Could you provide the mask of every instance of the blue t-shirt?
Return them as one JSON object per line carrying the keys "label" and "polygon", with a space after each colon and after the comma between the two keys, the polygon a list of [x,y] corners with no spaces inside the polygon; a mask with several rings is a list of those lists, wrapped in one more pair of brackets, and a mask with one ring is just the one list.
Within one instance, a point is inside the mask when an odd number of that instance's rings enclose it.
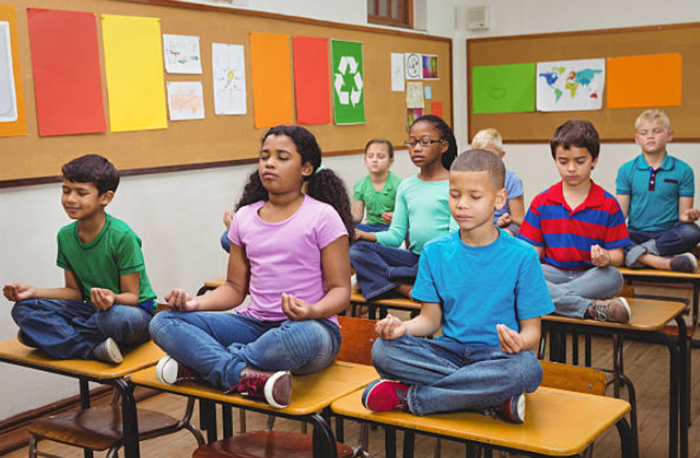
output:
{"label": "blue t-shirt", "polygon": [[692,168],[686,162],[666,154],[663,161],[658,170],[654,170],[648,164],[642,155],[622,165],[619,170],[616,181],[616,191],[618,195],[630,195],[630,204],[628,214],[628,223],[629,229],[639,231],[664,231],[670,229],[678,221],[679,215],[678,209],[680,197],[694,197],[694,176]]}
{"label": "blue t-shirt", "polygon": [[520,331],[519,321],[538,317],[554,312],[554,306],[548,290],[537,253],[528,243],[510,236],[499,229],[499,237],[490,245],[479,247],[471,247],[462,242],[458,231],[436,239],[426,244],[420,258],[418,275],[412,291],[412,297],[422,302],[442,303],[442,331],[445,338],[467,345],[499,347],[499,341],[496,325],[503,324],[516,331]]}
{"label": "blue t-shirt", "polygon": [[495,211],[494,218],[494,224],[496,224],[500,216],[506,213],[510,213],[508,202],[512,199],[522,196],[524,192],[522,180],[514,173],[507,169],[506,168],[505,183],[505,188],[507,191],[507,202],[503,208]]}

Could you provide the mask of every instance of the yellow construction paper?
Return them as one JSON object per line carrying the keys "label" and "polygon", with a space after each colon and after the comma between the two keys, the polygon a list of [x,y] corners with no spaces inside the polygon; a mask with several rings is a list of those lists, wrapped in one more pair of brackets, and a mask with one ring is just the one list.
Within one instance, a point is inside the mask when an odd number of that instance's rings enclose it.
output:
{"label": "yellow construction paper", "polygon": [[102,15],[102,24],[111,131],[115,132],[167,128],[166,102],[163,69],[163,58],[161,40],[160,19],[155,18]]}

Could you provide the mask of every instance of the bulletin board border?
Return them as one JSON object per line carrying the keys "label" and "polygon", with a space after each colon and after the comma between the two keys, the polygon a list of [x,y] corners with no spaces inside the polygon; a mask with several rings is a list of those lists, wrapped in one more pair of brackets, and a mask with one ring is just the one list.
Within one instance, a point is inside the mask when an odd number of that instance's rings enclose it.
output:
{"label": "bulletin board border", "polygon": [[[466,39],[467,98],[467,129],[470,140],[475,134],[472,122],[472,75],[471,46],[492,42],[573,37],[582,37],[594,35],[604,35],[622,33],[649,32],[667,30],[675,30],[691,28],[700,28],[700,22],[681,23],[647,26],[585,30],[565,32],[554,32],[538,34],[529,34]],[[502,141],[509,144],[534,144],[549,143],[550,138],[526,139],[511,139]],[[609,138],[601,137],[601,142],[612,143],[630,143],[631,139],[627,137],[613,137]],[[674,137],[674,142],[695,143],[700,143],[700,137]],[[533,115],[539,113],[535,111]]]}

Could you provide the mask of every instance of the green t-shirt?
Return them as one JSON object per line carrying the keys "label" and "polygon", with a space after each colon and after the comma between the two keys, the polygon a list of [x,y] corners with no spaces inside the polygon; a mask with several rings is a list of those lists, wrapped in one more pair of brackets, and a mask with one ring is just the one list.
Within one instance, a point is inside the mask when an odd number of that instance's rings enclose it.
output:
{"label": "green t-shirt", "polygon": [[156,307],[155,300],[157,296],[152,289],[145,268],[144,258],[141,249],[142,241],[131,229],[127,224],[120,220],[106,214],[105,224],[95,239],[88,243],[83,243],[79,238],[77,221],[61,228],[57,236],[58,246],[57,265],[63,269],[74,272],[81,284],[83,295],[83,300],[90,303],[90,290],[94,287],[109,289],[116,294],[120,294],[120,275],[139,272],[139,304],[152,302],[153,313]]}
{"label": "green t-shirt", "polygon": [[380,191],[376,191],[372,183],[369,174],[355,183],[353,190],[353,200],[363,202],[365,206],[367,215],[366,220],[366,224],[386,224],[381,216],[385,212],[393,212],[394,210],[397,190],[401,180],[398,176],[389,171],[384,187]]}

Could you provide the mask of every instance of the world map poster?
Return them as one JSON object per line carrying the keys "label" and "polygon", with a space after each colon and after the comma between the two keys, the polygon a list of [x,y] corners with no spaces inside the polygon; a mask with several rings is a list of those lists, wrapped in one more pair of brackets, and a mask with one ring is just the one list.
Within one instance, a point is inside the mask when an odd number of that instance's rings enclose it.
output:
{"label": "world map poster", "polygon": [[601,110],[605,83],[605,59],[592,59],[537,63],[537,110],[545,112],[595,110]]}

